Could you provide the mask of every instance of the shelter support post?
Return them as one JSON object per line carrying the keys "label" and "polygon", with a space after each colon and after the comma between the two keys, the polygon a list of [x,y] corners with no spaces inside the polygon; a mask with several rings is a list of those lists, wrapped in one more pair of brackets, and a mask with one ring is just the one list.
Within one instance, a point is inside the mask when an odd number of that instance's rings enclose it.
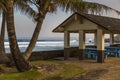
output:
{"label": "shelter support post", "polygon": [[97,62],[99,63],[103,63],[104,61],[104,35],[103,30],[99,29],[97,31]]}
{"label": "shelter support post", "polygon": [[64,60],[65,60],[69,59],[70,49],[70,33],[68,31],[64,31]]}
{"label": "shelter support post", "polygon": [[79,60],[81,60],[85,59],[85,34],[83,30],[80,30],[79,33]]}
{"label": "shelter support post", "polygon": [[97,33],[95,31],[94,36],[94,45],[97,46]]}
{"label": "shelter support post", "polygon": [[114,43],[114,34],[111,33],[110,36],[110,45],[113,45]]}

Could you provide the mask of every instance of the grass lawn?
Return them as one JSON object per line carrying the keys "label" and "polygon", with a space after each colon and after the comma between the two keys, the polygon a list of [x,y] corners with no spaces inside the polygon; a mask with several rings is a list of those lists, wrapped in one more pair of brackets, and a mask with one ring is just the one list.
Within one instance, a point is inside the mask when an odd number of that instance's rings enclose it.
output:
{"label": "grass lawn", "polygon": [[[32,62],[33,65],[40,66],[40,69],[38,70],[34,70],[26,72],[22,72],[20,73],[18,72],[13,68],[5,72],[0,74],[0,80],[63,80],[71,78],[75,76],[81,75],[81,74],[85,72],[86,71],[82,68],[78,66],[70,64],[66,64],[62,62],[58,61],[35,61],[37,62]],[[3,68],[3,67],[4,66],[0,67]],[[6,69],[5,67],[4,69]]]}

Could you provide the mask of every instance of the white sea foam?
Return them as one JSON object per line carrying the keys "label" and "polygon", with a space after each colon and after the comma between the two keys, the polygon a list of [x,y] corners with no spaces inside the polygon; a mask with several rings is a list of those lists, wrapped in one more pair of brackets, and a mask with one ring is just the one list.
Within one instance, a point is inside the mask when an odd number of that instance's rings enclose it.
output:
{"label": "white sea foam", "polygon": [[[36,43],[36,47],[63,47],[64,46],[64,42],[62,41],[39,41]],[[19,47],[22,48],[26,48],[29,44],[29,42],[18,42]],[[76,45],[77,44],[77,40],[71,40],[70,43],[72,45]],[[5,42],[5,48],[9,48],[9,42]]]}
{"label": "white sea foam", "polygon": [[5,45],[9,45],[9,42],[4,42]]}
{"label": "white sea foam", "polygon": [[5,45],[5,48],[9,48],[9,45]]}
{"label": "white sea foam", "polygon": [[18,42],[19,45],[28,45],[30,43],[28,42]]}

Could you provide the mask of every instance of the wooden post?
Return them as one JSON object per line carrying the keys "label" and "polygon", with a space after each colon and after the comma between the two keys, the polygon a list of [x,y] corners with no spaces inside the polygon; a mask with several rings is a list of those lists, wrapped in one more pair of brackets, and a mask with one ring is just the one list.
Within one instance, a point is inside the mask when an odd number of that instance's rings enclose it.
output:
{"label": "wooden post", "polygon": [[111,33],[110,36],[110,45],[113,45],[114,43],[114,34]]}
{"label": "wooden post", "polygon": [[94,45],[97,46],[97,33],[95,31],[94,36]]}
{"label": "wooden post", "polygon": [[100,29],[98,30],[97,31],[97,62],[99,63],[103,63],[104,61],[104,34],[102,30]]}
{"label": "wooden post", "polygon": [[68,31],[64,31],[64,60],[67,60],[69,57],[70,45],[70,35]]}
{"label": "wooden post", "polygon": [[79,60],[83,60],[85,57],[85,34],[83,30],[80,30],[79,33]]}

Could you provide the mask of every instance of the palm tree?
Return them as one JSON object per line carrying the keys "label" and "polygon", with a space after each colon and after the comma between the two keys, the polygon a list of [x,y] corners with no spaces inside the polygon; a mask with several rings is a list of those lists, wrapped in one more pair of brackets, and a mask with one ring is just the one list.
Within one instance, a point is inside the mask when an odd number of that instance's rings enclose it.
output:
{"label": "palm tree", "polygon": [[5,12],[6,8],[5,10],[5,4],[4,6],[3,0],[1,0],[0,3],[0,11],[2,14],[2,21],[1,28],[0,41],[0,64],[7,64],[11,61],[10,60],[5,53],[4,39],[5,31],[5,20],[6,22],[5,18],[6,18]]}
{"label": "palm tree", "polygon": [[14,11],[13,13],[14,0],[7,0],[6,2],[5,0],[6,6],[6,14],[7,28],[8,35],[10,47],[11,53],[16,66],[17,70],[21,72],[30,70],[32,67],[29,63],[29,62],[25,60],[20,51],[18,46],[17,42],[16,38],[17,40],[16,36],[14,24]]}
{"label": "palm tree", "polygon": [[0,64],[6,64],[10,63],[10,60],[7,56],[5,52],[4,40],[5,30],[5,20],[6,22],[5,17],[6,19],[5,11],[3,11],[2,16],[2,22],[1,29],[0,42]]}
{"label": "palm tree", "polygon": [[[2,12],[2,19],[3,17],[2,22],[1,29],[0,42],[0,63],[10,63],[10,60],[5,53],[4,41],[5,27],[5,19],[6,15],[5,17],[6,11],[6,5],[5,0],[1,0],[0,3],[0,12]],[[34,10],[33,11],[31,7],[28,6],[30,5],[26,5],[26,2],[27,0],[22,1],[24,0],[20,1],[22,0],[14,0],[14,4],[16,9],[20,8],[18,9],[22,11],[21,12],[26,14],[30,16],[34,16],[33,17],[37,14],[36,13]],[[26,13],[26,11],[27,11],[27,12]],[[13,62],[12,61],[12,63],[13,63]]]}
{"label": "palm tree", "polygon": [[30,43],[25,52],[24,57],[26,60],[29,59],[29,58],[31,55],[33,48],[34,48],[39,35],[42,25],[43,22],[45,17],[46,17],[46,14],[50,12],[51,13],[55,12],[56,11],[58,7],[60,7],[64,10],[66,10],[66,12],[69,11],[76,12],[74,11],[85,12],[93,12],[100,13],[100,12],[105,10],[106,11],[113,10],[117,12],[118,13],[120,12],[104,5],[96,3],[88,2],[81,0],[30,0],[32,4],[33,4],[37,7],[38,11],[38,15],[36,19],[37,23],[36,27],[32,36]]}

